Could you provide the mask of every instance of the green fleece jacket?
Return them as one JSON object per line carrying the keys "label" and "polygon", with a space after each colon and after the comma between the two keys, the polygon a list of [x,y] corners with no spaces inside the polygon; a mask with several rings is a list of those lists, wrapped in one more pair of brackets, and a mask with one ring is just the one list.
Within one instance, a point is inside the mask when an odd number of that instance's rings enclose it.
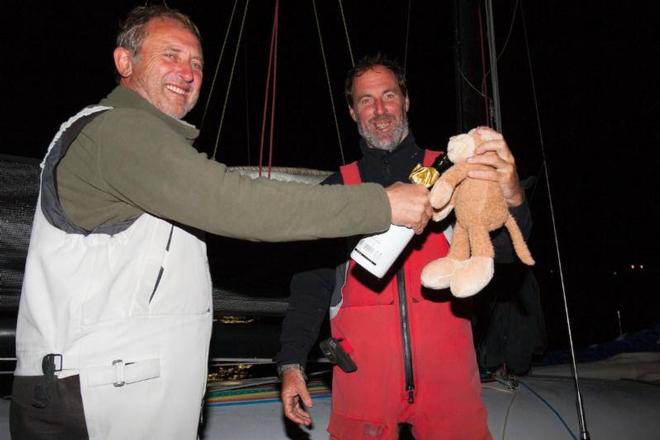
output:
{"label": "green fleece jacket", "polygon": [[222,236],[261,241],[278,241],[301,240],[378,232],[386,230],[392,220],[387,194],[380,185],[370,184],[355,186],[325,186],[275,181],[264,178],[253,179],[228,170],[226,166],[211,160],[191,146],[199,131],[193,126],[164,114],[131,89],[119,86],[99,104],[113,107],[90,122],[73,143],[57,168],[58,193],[65,212],[72,222],[90,231],[98,226],[117,223],[146,213]]}

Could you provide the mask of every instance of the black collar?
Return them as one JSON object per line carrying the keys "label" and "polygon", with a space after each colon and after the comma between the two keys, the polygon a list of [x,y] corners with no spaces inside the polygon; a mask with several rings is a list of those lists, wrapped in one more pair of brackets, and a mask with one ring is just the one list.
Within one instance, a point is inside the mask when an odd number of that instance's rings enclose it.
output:
{"label": "black collar", "polygon": [[370,157],[379,160],[390,157],[390,160],[394,160],[399,156],[409,154],[414,150],[419,149],[416,144],[413,134],[409,132],[409,134],[391,151],[368,147],[366,140],[361,137],[360,140],[359,145],[364,157]]}
{"label": "black collar", "polygon": [[364,182],[376,182],[384,185],[388,185],[397,181],[407,182],[409,174],[415,165],[423,161],[424,151],[416,145],[413,135],[410,133],[393,151],[387,151],[368,147],[364,139],[360,139],[360,146],[363,156],[359,163],[361,177]]}

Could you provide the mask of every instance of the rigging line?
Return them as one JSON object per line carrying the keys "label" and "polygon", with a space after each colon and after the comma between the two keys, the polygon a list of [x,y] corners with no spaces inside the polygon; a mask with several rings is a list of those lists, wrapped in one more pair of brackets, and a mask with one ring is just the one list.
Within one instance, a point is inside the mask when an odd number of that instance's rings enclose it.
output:
{"label": "rigging line", "polygon": [[344,12],[342,0],[338,0],[342,22],[344,27],[346,38],[349,53],[351,61],[351,66],[354,67],[355,63],[351,45],[348,30],[347,24]]}
{"label": "rigging line", "polygon": [[404,76],[407,72],[407,64],[408,54],[409,36],[410,27],[411,7],[411,0],[408,0],[407,16],[406,31],[405,39],[404,54]]}
{"label": "rigging line", "polygon": [[269,55],[267,73],[264,97],[264,103],[262,115],[262,121],[260,137],[259,159],[258,166],[258,176],[261,177],[262,173],[263,160],[264,142],[268,105],[268,98],[270,95],[271,73],[273,62],[274,47],[276,28],[276,21],[275,10],[271,34],[271,39],[269,51]]}
{"label": "rigging line", "polygon": [[269,148],[268,178],[270,179],[271,175],[273,153],[274,133],[275,119],[276,107],[277,63],[278,44],[279,20],[279,0],[276,0],[275,13],[276,17],[275,30],[274,57],[273,58],[273,81],[271,105],[271,118],[270,125]]}
{"label": "rigging line", "polygon": [[248,46],[245,42],[244,49],[244,82],[245,107],[246,127],[246,137],[247,159],[248,166],[251,165],[250,133],[250,123],[249,100],[249,81],[247,81],[248,75]]}
{"label": "rigging line", "polygon": [[[490,121],[489,111],[489,107],[488,102],[490,98],[487,93],[485,83],[486,85],[486,79],[490,74],[490,69],[486,70],[482,75],[482,84],[480,89],[469,80],[463,70],[459,68],[458,70],[462,78],[469,87],[474,90],[477,94],[485,99],[486,103],[486,119]],[[482,59],[482,66],[485,66],[485,62],[483,48],[483,37],[482,32],[483,26],[481,21],[482,19],[481,14],[481,10],[479,7],[477,11],[478,15],[480,34],[480,43]]]}
{"label": "rigging line", "polygon": [[[512,33],[514,26],[518,8],[520,0],[516,0],[516,4],[514,6],[514,10],[512,18],[509,26],[509,30],[503,46],[497,57],[498,62],[503,55],[509,43]],[[490,70],[489,68],[484,77],[490,76]]]}
{"label": "rigging line", "polygon": [[531,393],[535,396],[551,410],[555,415],[574,440],[577,440],[577,438],[570,428],[566,422],[561,416],[557,410],[546,400],[538,393],[523,381],[519,379],[519,383],[526,387]]}
{"label": "rigging line", "polygon": [[484,113],[487,126],[491,120],[490,109],[490,97],[488,96],[487,81],[487,76],[485,72],[486,68],[486,63],[485,58],[483,38],[483,25],[482,20],[481,7],[478,6],[479,35],[480,41],[480,49],[482,72],[481,91],[484,98]]}
{"label": "rigging line", "polygon": [[342,164],[346,164],[339,126],[337,116],[332,90],[326,56],[324,48],[320,24],[315,0],[312,0],[312,2],[319,40],[323,62],[325,71],[327,84],[332,108],[335,125],[340,152]]}
{"label": "rigging line", "polygon": [[504,43],[500,52],[497,57],[498,61],[500,59],[507,47],[511,37],[514,26],[519,4],[519,0],[516,0],[513,13],[510,24],[508,33]]}
{"label": "rigging line", "polygon": [[502,430],[501,439],[504,440],[506,439],[506,432],[508,425],[510,414],[513,404],[516,399],[518,395],[518,391],[514,390],[512,394],[512,397],[507,408],[503,423]]}
{"label": "rigging line", "polygon": [[206,101],[200,125],[201,128],[203,128],[211,98],[219,71],[220,66],[223,58],[228,38],[232,25],[238,1],[239,0],[235,0],[233,6],[226,32],[224,38],[222,46],[220,55],[217,62],[213,78],[209,92]]}
{"label": "rigging line", "polygon": [[492,0],[486,0],[486,16],[488,35],[489,54],[491,69],[491,78],[494,109],[494,127],[499,133],[503,133],[501,111],[500,105],[499,86],[496,53],[495,37],[494,20],[492,4]]}
{"label": "rigging line", "polygon": [[550,210],[552,227],[561,285],[562,295],[569,339],[569,343],[571,356],[571,364],[576,395],[580,436],[581,440],[588,440],[590,437],[586,425],[586,419],[582,397],[580,390],[577,365],[575,355],[570,316],[569,314],[564,276],[555,217],[550,182],[550,178],[542,132],[542,128],[540,120],[540,114],[535,84],[528,39],[526,22],[521,3],[521,15],[531,83],[532,90],[535,106],[538,131],[545,177],[546,188],[548,195],[548,201]]}
{"label": "rigging line", "polygon": [[234,74],[235,68],[243,33],[247,12],[250,0],[246,0],[240,28],[235,51],[231,67],[227,88],[227,90],[223,104],[220,121],[214,146],[212,158],[214,161],[216,155],[220,136],[222,129],[229,97]]}
{"label": "rigging line", "polygon": [[484,94],[482,90],[480,90],[472,83],[470,81],[466,76],[464,72],[460,69],[459,68],[459,72],[463,80],[480,96],[485,98],[489,97],[485,94]]}

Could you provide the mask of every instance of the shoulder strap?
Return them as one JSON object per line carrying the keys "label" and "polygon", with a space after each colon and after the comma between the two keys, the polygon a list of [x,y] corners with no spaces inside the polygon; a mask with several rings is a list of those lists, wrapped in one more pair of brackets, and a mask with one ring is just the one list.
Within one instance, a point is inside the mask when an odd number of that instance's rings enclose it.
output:
{"label": "shoulder strap", "polygon": [[119,223],[99,226],[92,231],[88,231],[72,222],[65,213],[59,198],[56,175],[56,169],[60,161],[87,124],[106,111],[111,110],[113,107],[101,106],[87,107],[63,124],[49,147],[48,152],[42,163],[42,171],[40,187],[40,208],[46,220],[54,227],[69,234],[89,235],[91,232],[112,235],[127,229],[136,220],[135,218],[123,221]]}
{"label": "shoulder strap", "polygon": [[[362,182],[357,161],[344,165],[340,167],[340,172],[342,176],[345,185],[353,185],[358,184]],[[432,164],[439,155],[444,153],[440,151],[430,150],[426,149],[424,154],[423,165],[426,166],[431,166]]]}
{"label": "shoulder strap", "polygon": [[357,161],[351,163],[344,165],[340,167],[340,172],[342,176],[343,181],[345,185],[354,185],[362,183]]}
{"label": "shoulder strap", "polygon": [[423,163],[424,166],[431,166],[435,160],[439,155],[443,154],[444,153],[440,151],[430,150],[426,149],[425,152]]}

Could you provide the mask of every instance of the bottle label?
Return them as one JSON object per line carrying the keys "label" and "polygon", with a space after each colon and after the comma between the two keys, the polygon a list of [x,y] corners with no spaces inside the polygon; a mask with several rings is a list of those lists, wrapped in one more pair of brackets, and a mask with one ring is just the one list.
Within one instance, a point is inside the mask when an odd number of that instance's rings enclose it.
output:
{"label": "bottle label", "polygon": [[403,226],[391,225],[389,229],[383,233],[365,237],[356,245],[351,254],[351,258],[368,271],[379,278],[382,278],[412,238],[414,234],[413,230]]}
{"label": "bottle label", "polygon": [[[351,258],[375,276],[382,278],[414,235],[414,231],[407,227],[392,225],[387,231],[380,234],[368,236],[362,239],[352,251]],[[423,185],[427,188],[431,188],[440,175],[451,165],[446,155],[439,155],[431,167],[425,167],[419,164],[410,172],[409,180],[414,183]]]}

